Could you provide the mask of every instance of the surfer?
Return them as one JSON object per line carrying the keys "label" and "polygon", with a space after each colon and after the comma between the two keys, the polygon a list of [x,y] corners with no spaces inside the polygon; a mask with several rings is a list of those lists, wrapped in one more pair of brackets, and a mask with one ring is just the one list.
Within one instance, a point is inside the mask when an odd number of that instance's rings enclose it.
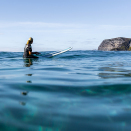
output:
{"label": "surfer", "polygon": [[23,57],[26,58],[37,58],[39,57],[32,55],[35,54],[37,55],[41,53],[37,52],[32,52],[32,49],[31,44],[33,43],[33,39],[34,38],[30,37],[27,42],[27,44],[26,44],[24,49],[24,53]]}

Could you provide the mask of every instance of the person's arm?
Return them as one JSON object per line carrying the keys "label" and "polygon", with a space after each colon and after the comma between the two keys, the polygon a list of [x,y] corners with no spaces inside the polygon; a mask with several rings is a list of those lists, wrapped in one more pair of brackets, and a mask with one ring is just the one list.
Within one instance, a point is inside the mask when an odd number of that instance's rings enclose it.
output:
{"label": "person's arm", "polygon": [[32,52],[32,49],[30,45],[29,48],[29,55],[36,54],[37,55],[41,53],[38,52]]}
{"label": "person's arm", "polygon": [[37,55],[41,53],[37,52],[31,52],[31,54],[36,54]]}
{"label": "person's arm", "polygon": [[33,54],[31,53],[33,52],[29,51],[29,55]]}
{"label": "person's arm", "polygon": [[29,55],[32,55],[32,49],[31,45],[28,44],[28,51]]}
{"label": "person's arm", "polygon": [[36,55],[41,54],[39,52],[35,52],[29,51],[29,55],[36,54]]}

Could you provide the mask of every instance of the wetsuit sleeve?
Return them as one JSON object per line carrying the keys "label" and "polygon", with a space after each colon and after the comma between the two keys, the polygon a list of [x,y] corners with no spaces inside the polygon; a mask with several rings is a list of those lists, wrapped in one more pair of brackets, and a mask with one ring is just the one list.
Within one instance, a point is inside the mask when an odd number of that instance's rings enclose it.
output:
{"label": "wetsuit sleeve", "polygon": [[32,48],[29,44],[27,47],[27,50],[32,52]]}

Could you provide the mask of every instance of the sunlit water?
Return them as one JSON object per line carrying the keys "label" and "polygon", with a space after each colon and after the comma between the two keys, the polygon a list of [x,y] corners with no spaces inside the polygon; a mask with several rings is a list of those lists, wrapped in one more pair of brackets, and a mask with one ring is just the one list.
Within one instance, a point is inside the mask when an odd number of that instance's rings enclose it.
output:
{"label": "sunlit water", "polygon": [[46,58],[41,56],[45,54],[45,52],[41,52],[42,54],[39,59],[22,59],[22,53],[6,52],[0,52],[0,130],[3,131],[130,131],[131,129],[131,52],[117,52],[87,51],[70,51],[63,54],[56,56],[52,58]]}

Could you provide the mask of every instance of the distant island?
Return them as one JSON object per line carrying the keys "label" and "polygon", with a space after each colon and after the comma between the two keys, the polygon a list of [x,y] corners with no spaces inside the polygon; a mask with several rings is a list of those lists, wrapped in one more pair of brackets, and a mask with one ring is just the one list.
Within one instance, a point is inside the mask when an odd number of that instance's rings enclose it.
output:
{"label": "distant island", "polygon": [[98,46],[98,50],[103,51],[131,51],[131,38],[118,37],[118,38],[107,39],[103,40],[99,47]]}

